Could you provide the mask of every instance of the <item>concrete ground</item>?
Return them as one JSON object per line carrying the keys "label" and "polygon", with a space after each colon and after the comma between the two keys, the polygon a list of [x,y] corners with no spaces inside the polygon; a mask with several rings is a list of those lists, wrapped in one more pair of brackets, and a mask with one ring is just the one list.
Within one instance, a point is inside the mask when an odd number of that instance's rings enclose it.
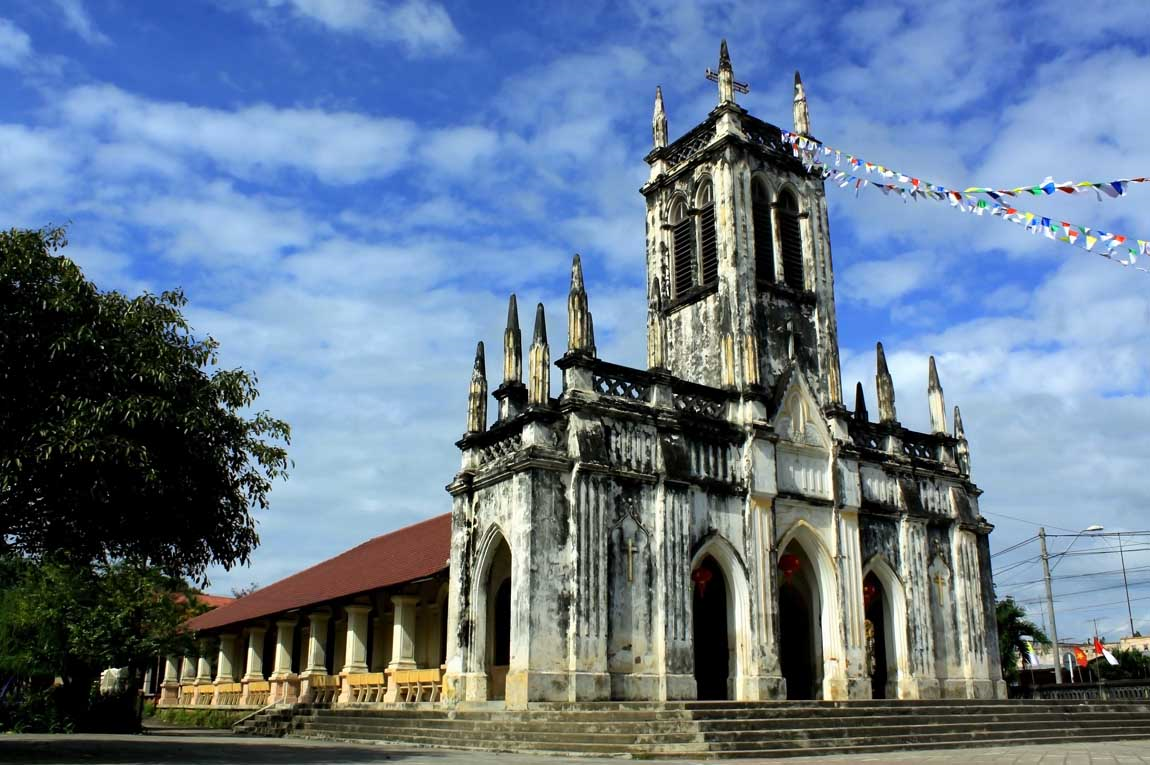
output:
{"label": "concrete ground", "polygon": [[[213,765],[259,765],[271,763],[291,763],[295,765],[324,765],[340,763],[401,763],[405,765],[541,765],[610,763],[612,759],[503,754],[422,749],[404,746],[344,744],[294,739],[273,739],[173,731],[143,735],[64,735],[0,734],[0,763],[43,763],[47,765],[86,765],[90,764],[143,765],[174,763],[201,763]],[[806,758],[731,760],[746,765],[790,765],[888,763],[928,763],[934,765],[998,764],[1027,765],[1113,765],[1150,762],[1150,741],[1126,741],[1105,743],[1039,745],[1002,748],[978,748]],[[692,760],[679,760],[673,765],[684,765]],[[643,761],[655,764],[663,761]]]}

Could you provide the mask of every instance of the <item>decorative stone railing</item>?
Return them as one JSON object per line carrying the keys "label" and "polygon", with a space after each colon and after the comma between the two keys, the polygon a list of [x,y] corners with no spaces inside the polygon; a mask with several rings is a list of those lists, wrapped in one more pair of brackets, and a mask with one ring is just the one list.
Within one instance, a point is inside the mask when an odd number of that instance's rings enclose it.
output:
{"label": "decorative stone railing", "polygon": [[353,703],[377,703],[383,701],[387,690],[387,675],[382,672],[349,674],[346,679],[349,687],[349,701]]}
{"label": "decorative stone railing", "polygon": [[719,419],[724,418],[726,407],[726,396],[723,391],[675,379],[671,384],[673,402],[675,410],[683,414]]}
{"label": "decorative stone railing", "polygon": [[193,684],[180,684],[178,702],[182,706],[188,706],[192,705],[195,699],[196,686]]}
{"label": "decorative stone railing", "polygon": [[929,435],[917,433],[905,430],[900,435],[903,455],[918,459],[939,461],[939,446],[935,438]]}
{"label": "decorative stone railing", "polygon": [[671,168],[691,158],[709,144],[715,136],[715,125],[714,121],[708,121],[668,146],[663,152],[663,157]]}
{"label": "decorative stone railing", "polygon": [[1150,682],[1143,680],[1105,682],[1094,684],[1073,684],[1036,686],[1024,689],[1023,693],[1024,697],[1057,700],[1105,701],[1112,700],[1150,700]]}
{"label": "decorative stone railing", "polygon": [[220,706],[234,706],[240,704],[243,693],[243,683],[223,683],[216,686],[216,695],[214,704]]}
{"label": "decorative stone railing", "polygon": [[337,701],[342,689],[342,681],[338,675],[311,675],[308,680],[312,703],[323,704],[330,704]]}
{"label": "decorative stone railing", "polygon": [[849,427],[852,442],[861,448],[882,451],[885,447],[885,434],[880,433],[873,428],[870,423],[866,423],[852,422]]}
{"label": "decorative stone railing", "polygon": [[269,703],[270,693],[271,688],[269,681],[253,681],[247,683],[247,687],[245,703],[250,706],[263,706]]}
{"label": "decorative stone railing", "polygon": [[479,456],[480,464],[486,464],[502,458],[518,451],[522,448],[522,431],[515,430],[479,448]]}
{"label": "decorative stone railing", "polygon": [[442,694],[443,668],[434,668],[432,669],[396,670],[390,672],[398,690],[396,701],[408,703],[417,702],[434,702],[439,700]]}
{"label": "decorative stone railing", "polygon": [[649,377],[644,373],[624,367],[604,363],[597,365],[592,377],[592,384],[595,391],[601,395],[643,403],[647,401],[651,382]]}

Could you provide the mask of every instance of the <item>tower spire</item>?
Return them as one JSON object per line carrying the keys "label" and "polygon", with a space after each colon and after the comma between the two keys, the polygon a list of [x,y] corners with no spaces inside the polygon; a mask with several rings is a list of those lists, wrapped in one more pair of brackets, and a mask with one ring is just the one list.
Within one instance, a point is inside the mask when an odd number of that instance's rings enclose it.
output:
{"label": "tower spire", "polygon": [[478,433],[486,431],[487,415],[487,382],[486,377],[484,343],[480,341],[477,345],[475,360],[469,388],[467,425],[467,434]]}
{"label": "tower spire", "polygon": [[734,92],[734,82],[733,69],[730,58],[726,38],[721,41],[718,76],[719,104],[735,103]]}
{"label": "tower spire", "polygon": [[537,308],[534,329],[534,334],[529,356],[529,370],[530,378],[529,382],[528,401],[529,405],[547,405],[550,401],[550,354],[546,331],[546,324],[543,303],[538,303]]}
{"label": "tower spire", "polygon": [[507,323],[504,335],[503,384],[508,385],[522,383],[522,341],[518,318],[517,300],[515,294],[510,295],[508,308]]}
{"label": "tower spire", "polygon": [[929,360],[928,395],[928,399],[932,432],[938,434],[946,434],[945,409],[943,391],[939,379],[936,364],[934,357],[930,355]]}
{"label": "tower spire", "polygon": [[654,110],[652,120],[653,142],[654,148],[662,148],[667,145],[668,137],[668,131],[666,114],[664,108],[663,96],[661,91],[661,87],[657,86],[656,90]]}
{"label": "tower spire", "polygon": [[794,101],[793,105],[794,127],[794,131],[798,134],[806,136],[810,136],[810,123],[808,105],[804,87],[798,70],[796,70],[794,81]]}
{"label": "tower spire", "polygon": [[585,289],[580,256],[575,254],[573,260],[571,282],[568,303],[568,351],[595,356],[595,347],[592,318],[589,310],[587,294]]}
{"label": "tower spire", "polygon": [[878,342],[876,346],[877,365],[876,378],[876,387],[878,402],[880,423],[892,423],[896,421],[895,393],[892,379],[888,368],[882,343]]}
{"label": "tower spire", "polygon": [[864,390],[861,381],[856,383],[854,415],[854,419],[858,422],[865,423],[869,421],[869,417],[864,396]]}
{"label": "tower spire", "polygon": [[964,475],[970,476],[970,463],[969,444],[966,437],[959,407],[955,405],[953,415],[953,425],[954,429],[953,434],[958,442],[956,448],[956,461],[960,471]]}

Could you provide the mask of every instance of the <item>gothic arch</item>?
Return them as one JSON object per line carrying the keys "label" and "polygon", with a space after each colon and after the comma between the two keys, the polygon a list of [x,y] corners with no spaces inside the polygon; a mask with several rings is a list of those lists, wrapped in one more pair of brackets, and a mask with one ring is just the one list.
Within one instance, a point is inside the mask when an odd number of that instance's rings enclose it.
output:
{"label": "gothic arch", "polygon": [[783,268],[783,280],[786,285],[797,290],[806,291],[806,274],[805,239],[802,222],[804,214],[804,202],[802,197],[792,185],[787,182],[777,193],[775,206],[779,231],[780,252]]}
{"label": "gothic arch", "polygon": [[693,217],[690,213],[689,197],[684,193],[678,192],[672,196],[668,208],[668,223],[672,229],[671,239],[672,263],[672,293],[674,297],[681,297],[697,283],[696,274],[695,242]]}
{"label": "gothic arch", "polygon": [[883,602],[884,618],[891,634],[887,637],[886,654],[888,671],[893,669],[894,677],[888,679],[888,687],[893,679],[897,698],[910,698],[911,694],[905,686],[910,676],[907,614],[908,610],[903,582],[884,556],[880,554],[871,558],[863,567],[860,581],[864,581],[872,572],[881,584],[885,596]]}
{"label": "gothic arch", "polygon": [[750,190],[752,234],[756,280],[762,282],[775,282],[775,265],[774,227],[771,205],[774,198],[770,181],[765,173],[756,170],[750,177]]}
{"label": "gothic arch", "polygon": [[[500,554],[505,551],[509,559],[513,560],[512,550],[503,531],[497,523],[491,523],[477,546],[472,580],[471,619],[474,626],[471,649],[465,671],[489,675],[488,698],[496,696],[490,676],[493,656],[498,649],[495,643],[497,626],[493,621],[493,609],[498,583],[492,581],[493,567],[498,562]],[[510,574],[510,565],[507,578],[514,587],[514,579]],[[509,633],[508,642],[513,642]]]}
{"label": "gothic arch", "polygon": [[743,679],[751,673],[751,640],[750,595],[746,568],[738,553],[728,540],[718,534],[713,534],[703,542],[693,556],[690,569],[692,573],[708,557],[714,559],[723,573],[727,587],[727,601],[726,605],[728,648],[732,662],[728,678],[728,692],[731,699],[739,700],[742,695]]}
{"label": "gothic arch", "polygon": [[837,575],[834,562],[835,558],[823,540],[821,534],[807,521],[801,519],[794,522],[781,537],[775,549],[779,553],[785,551],[792,542],[798,545],[815,568],[822,660],[822,693],[825,700],[833,699],[836,695],[835,685],[845,666],[843,659],[841,629],[842,619]]}

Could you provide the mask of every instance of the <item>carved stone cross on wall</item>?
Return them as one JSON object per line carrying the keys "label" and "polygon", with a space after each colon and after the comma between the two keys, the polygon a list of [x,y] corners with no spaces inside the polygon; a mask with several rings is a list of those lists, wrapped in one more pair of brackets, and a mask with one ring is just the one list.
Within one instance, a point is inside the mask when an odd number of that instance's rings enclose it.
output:
{"label": "carved stone cross on wall", "polygon": [[938,599],[940,603],[942,602],[944,593],[944,588],[947,582],[947,581],[940,573],[936,573],[932,580],[934,584],[938,587]]}

